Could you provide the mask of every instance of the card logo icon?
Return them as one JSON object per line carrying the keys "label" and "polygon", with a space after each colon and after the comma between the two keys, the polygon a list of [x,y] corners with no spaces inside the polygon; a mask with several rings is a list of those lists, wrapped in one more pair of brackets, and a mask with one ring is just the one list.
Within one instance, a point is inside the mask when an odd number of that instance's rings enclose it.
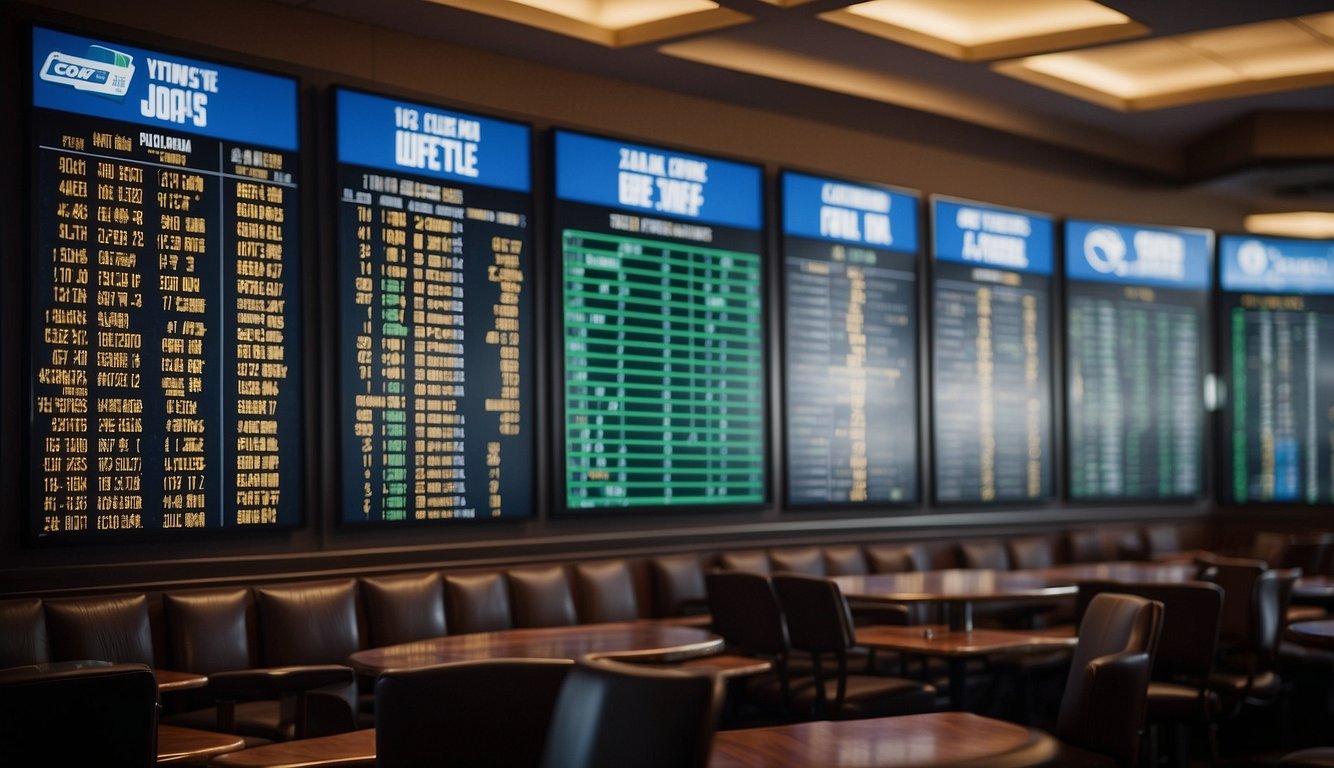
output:
{"label": "card logo icon", "polygon": [[131,55],[99,45],[90,45],[82,58],[53,50],[47,57],[40,71],[40,76],[42,80],[113,99],[120,100],[127,94],[135,69]]}

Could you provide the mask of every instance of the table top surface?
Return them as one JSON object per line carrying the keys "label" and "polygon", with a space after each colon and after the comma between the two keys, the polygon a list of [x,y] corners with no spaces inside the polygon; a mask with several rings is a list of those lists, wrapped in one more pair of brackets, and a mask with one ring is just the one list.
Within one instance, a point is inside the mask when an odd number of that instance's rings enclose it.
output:
{"label": "table top surface", "polygon": [[245,740],[237,735],[162,724],[158,725],[157,764],[190,764],[207,765],[211,757],[242,750],[245,746]]}
{"label": "table top surface", "polygon": [[1006,652],[1018,652],[1072,647],[1078,639],[1072,634],[1067,636],[998,629],[951,630],[946,625],[934,624],[913,626],[876,625],[858,628],[856,634],[857,644],[861,646],[941,657],[970,657]]}
{"label": "table top surface", "polygon": [[1287,627],[1286,631],[1289,638],[1298,644],[1324,648],[1334,648],[1334,619],[1322,619],[1319,620],[1296,622]]}
{"label": "table top surface", "polygon": [[833,578],[847,597],[863,600],[875,600],[891,602],[966,601],[1002,600],[1016,598],[1059,598],[1074,595],[1078,588],[1073,584],[1054,584],[1042,575],[1024,571],[1001,571],[981,569],[950,569],[945,570],[841,576]]}
{"label": "table top surface", "polygon": [[1199,571],[1199,566],[1192,562],[1164,562],[1117,561],[1097,563],[1078,563],[1017,572],[1031,575],[1044,580],[1051,584],[1077,584],[1082,581],[1118,581],[1130,583],[1177,583],[1195,579]]}
{"label": "table top surface", "polygon": [[625,657],[648,661],[676,661],[714,654],[723,649],[723,639],[702,629],[648,621],[634,621],[531,629],[516,629],[438,637],[404,644],[360,651],[349,656],[349,664],[363,674],[377,674],[388,670],[415,668],[449,662],[502,658],[540,658],[577,659],[586,655]]}
{"label": "table top surface", "polygon": [[277,743],[222,755],[213,759],[209,765],[218,768],[313,768],[317,766],[332,768],[374,768],[376,755],[376,730],[365,729],[335,735]]}
{"label": "table top surface", "polygon": [[159,691],[164,692],[169,692],[193,689],[203,687],[208,684],[208,676],[200,674],[158,669],[153,670],[156,679]]}
{"label": "table top surface", "polygon": [[1015,724],[960,712],[943,712],[918,715],[843,721],[820,721],[770,727],[718,732],[714,738],[709,768],[792,768],[804,766],[875,768],[902,768],[957,767],[1006,759],[1021,764],[1045,762],[1055,755],[1058,746],[1053,738],[1043,732]]}

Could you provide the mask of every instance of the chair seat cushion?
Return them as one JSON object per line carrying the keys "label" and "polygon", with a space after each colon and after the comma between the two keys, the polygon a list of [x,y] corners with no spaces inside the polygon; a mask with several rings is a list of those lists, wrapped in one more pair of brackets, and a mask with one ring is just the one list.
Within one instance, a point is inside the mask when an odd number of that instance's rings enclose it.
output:
{"label": "chair seat cushion", "polygon": [[1204,691],[1203,695],[1197,686],[1168,682],[1150,681],[1147,693],[1146,717],[1149,721],[1194,722],[1206,722],[1216,716],[1220,707],[1219,695],[1213,691]]}

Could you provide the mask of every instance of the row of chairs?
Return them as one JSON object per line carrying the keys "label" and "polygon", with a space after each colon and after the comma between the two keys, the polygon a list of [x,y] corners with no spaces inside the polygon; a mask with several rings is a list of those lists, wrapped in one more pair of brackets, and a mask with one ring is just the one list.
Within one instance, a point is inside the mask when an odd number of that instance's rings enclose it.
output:
{"label": "row of chairs", "polygon": [[[848,657],[856,642],[850,611],[835,582],[802,574],[709,573],[707,584],[714,628],[734,649],[762,655],[774,661],[776,677],[758,690],[771,693],[776,687],[788,717],[843,718],[930,711],[936,708],[934,687],[918,681],[848,672]],[[1089,598],[1062,700],[1056,731],[1060,744],[1059,765],[1132,765],[1138,753],[1146,690],[1162,618],[1162,603],[1135,596],[1107,594]],[[824,657],[831,656],[835,667],[831,676],[824,671]],[[805,652],[810,660],[797,660],[795,652]],[[753,680],[746,692],[757,693]]]}
{"label": "row of chairs", "polygon": [[[381,768],[511,768],[515,767],[574,768],[632,765],[648,768],[692,768],[705,766],[722,699],[721,683],[710,675],[601,661],[502,659],[449,664],[382,675],[375,685],[376,763]],[[153,672],[143,664],[106,664],[46,672],[34,666],[6,671],[0,678],[0,742],[5,766],[88,765],[147,768],[157,763],[158,694]]]}

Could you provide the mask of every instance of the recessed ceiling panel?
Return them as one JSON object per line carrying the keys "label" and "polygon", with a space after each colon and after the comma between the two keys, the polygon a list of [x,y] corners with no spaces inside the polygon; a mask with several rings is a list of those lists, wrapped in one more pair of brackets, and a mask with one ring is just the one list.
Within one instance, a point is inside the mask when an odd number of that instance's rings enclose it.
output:
{"label": "recessed ceiling panel", "polygon": [[964,61],[986,60],[1113,41],[1144,34],[1148,30],[1124,14],[1089,0],[1008,0],[1002,3],[994,0],[872,0],[821,14],[820,18],[874,35]]}
{"label": "recessed ceiling panel", "polygon": [[720,6],[709,0],[427,0],[436,3],[492,16],[610,47],[632,46],[678,36],[712,30],[749,21],[749,16]]}
{"label": "recessed ceiling panel", "polygon": [[1334,83],[1334,39],[1319,30],[1334,26],[1334,13],[1283,20],[1277,20],[1083,50],[1033,56],[993,65],[996,71],[1054,90],[1121,111],[1156,109],[1204,101],[1329,84]]}

